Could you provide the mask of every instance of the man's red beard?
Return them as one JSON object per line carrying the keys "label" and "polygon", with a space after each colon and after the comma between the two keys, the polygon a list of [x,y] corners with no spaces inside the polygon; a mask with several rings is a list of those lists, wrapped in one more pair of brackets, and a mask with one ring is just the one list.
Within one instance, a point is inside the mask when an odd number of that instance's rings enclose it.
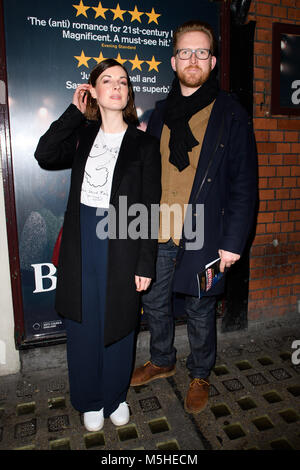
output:
{"label": "man's red beard", "polygon": [[[210,71],[204,72],[203,71],[200,67],[196,66],[188,66],[183,70],[177,71],[177,74],[178,78],[183,85],[187,87],[194,88],[198,88],[206,82],[210,74]],[[191,73],[190,74],[189,69],[195,69],[195,68],[199,70],[199,73]]]}

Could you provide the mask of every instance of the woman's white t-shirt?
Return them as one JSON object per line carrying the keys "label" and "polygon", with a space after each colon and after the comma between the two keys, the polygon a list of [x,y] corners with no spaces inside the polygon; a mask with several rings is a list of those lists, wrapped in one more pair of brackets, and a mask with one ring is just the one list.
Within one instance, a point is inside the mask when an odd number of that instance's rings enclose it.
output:
{"label": "woman's white t-shirt", "polygon": [[113,175],[120,148],[125,132],[114,134],[108,134],[103,132],[101,127],[95,139],[93,146],[87,159],[81,191],[81,203],[90,206],[100,208],[109,208],[110,195],[111,191]]}

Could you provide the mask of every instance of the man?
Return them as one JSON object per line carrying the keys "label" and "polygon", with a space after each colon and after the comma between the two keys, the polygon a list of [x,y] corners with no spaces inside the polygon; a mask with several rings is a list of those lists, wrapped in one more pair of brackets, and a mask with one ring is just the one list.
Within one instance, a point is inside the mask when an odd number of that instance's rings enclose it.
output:
{"label": "man", "polygon": [[[158,103],[149,121],[148,132],[159,137],[162,157],[162,191],[161,206],[179,204],[184,213],[185,205],[189,204],[191,227],[190,231],[186,230],[187,214],[179,238],[178,233],[179,216],[175,214],[168,236],[163,235],[163,218],[161,213],[156,279],[151,288],[143,297],[143,307],[146,314],[151,337],[150,344],[151,360],[134,371],[131,382],[133,386],[145,384],[155,379],[175,374],[176,350],[174,346],[174,319],[171,309],[171,292],[185,293],[185,308],[187,319],[187,329],[191,352],[187,360],[187,366],[192,378],[185,401],[185,410],[191,413],[198,413],[207,405],[209,390],[209,376],[215,362],[216,352],[216,331],[215,324],[216,296],[224,290],[224,277],[200,298],[197,274],[209,263],[220,257],[220,269],[222,273],[240,259],[253,223],[256,202],[257,180],[257,169],[255,143],[252,128],[246,112],[232,97],[219,89],[214,69],[216,65],[214,34],[209,25],[196,21],[190,21],[179,27],[174,33],[173,42],[174,49],[170,64],[177,75],[167,99]],[[195,228],[202,219],[198,207],[204,207],[203,244],[189,242],[187,233],[196,233]]]}

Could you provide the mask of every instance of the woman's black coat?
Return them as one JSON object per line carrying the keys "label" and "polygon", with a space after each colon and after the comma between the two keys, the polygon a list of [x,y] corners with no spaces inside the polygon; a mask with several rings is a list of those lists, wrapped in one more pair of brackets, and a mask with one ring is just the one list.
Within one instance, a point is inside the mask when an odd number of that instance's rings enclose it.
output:
{"label": "woman's black coat", "polygon": [[[87,121],[75,105],[71,104],[58,120],[54,122],[40,140],[35,153],[35,157],[42,168],[49,170],[72,169],[70,191],[64,221],[57,276],[56,300],[55,307],[58,313],[64,317],[80,322],[82,314],[81,283],[80,199],[81,189],[86,161],[100,126],[99,121]],[[139,313],[139,294],[136,290],[134,275],[154,278],[157,243],[157,239],[143,239],[119,238],[115,239],[110,239],[108,246],[107,289],[104,339],[105,345],[115,342],[128,334],[136,327]],[[127,196],[127,208],[136,203],[143,203],[148,209],[149,233],[151,228],[150,213],[150,204],[159,204],[161,193],[161,163],[158,139],[138,130],[134,125],[128,125],[120,150],[114,173],[110,201],[116,211],[117,231],[118,235],[119,206],[120,196]],[[128,218],[128,224],[140,214]]]}

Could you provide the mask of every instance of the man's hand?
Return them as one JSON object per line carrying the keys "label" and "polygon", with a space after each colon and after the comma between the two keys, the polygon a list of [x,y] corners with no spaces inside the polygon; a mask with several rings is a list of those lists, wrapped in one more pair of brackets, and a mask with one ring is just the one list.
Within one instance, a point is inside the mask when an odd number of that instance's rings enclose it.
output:
{"label": "man's hand", "polygon": [[221,259],[220,262],[220,271],[223,272],[224,272],[225,267],[228,268],[230,268],[234,263],[240,259],[240,255],[238,254],[233,253],[220,249],[218,252]]}
{"label": "man's hand", "polygon": [[139,293],[140,292],[144,290],[147,290],[150,285],[151,281],[151,278],[144,277],[135,275],[135,279],[136,289]]}

